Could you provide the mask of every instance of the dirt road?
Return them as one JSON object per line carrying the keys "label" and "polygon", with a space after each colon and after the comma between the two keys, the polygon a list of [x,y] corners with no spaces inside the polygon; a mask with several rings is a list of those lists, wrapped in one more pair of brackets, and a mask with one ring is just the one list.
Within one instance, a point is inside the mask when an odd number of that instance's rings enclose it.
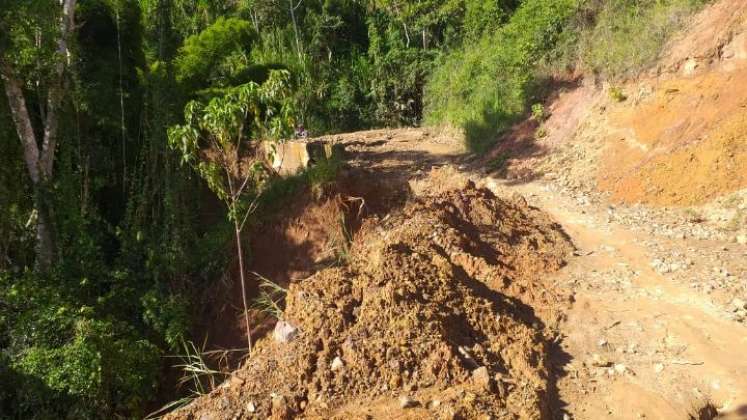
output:
{"label": "dirt road", "polygon": [[[578,257],[554,279],[558,287],[567,287],[574,291],[575,299],[561,328],[563,336],[562,347],[570,360],[562,367],[564,374],[559,386],[561,399],[568,404],[566,410],[576,418],[684,418],[699,400],[709,399],[724,412],[736,418],[747,418],[747,328],[742,324],[729,319],[730,315],[707,296],[656,270],[651,263],[663,250],[685,249],[682,271],[694,270],[698,264],[707,264],[706,255],[719,248],[735,266],[744,257],[747,247],[731,244],[702,243],[694,240],[673,241],[652,236],[609,221],[610,211],[603,212],[591,205],[583,205],[537,182],[510,188],[530,197],[529,202],[547,211],[560,223],[579,249]],[[741,248],[731,257],[727,248]]]}
{"label": "dirt road", "polygon": [[[301,336],[287,344],[261,338],[257,351],[224,387],[197,401],[186,412],[196,418],[217,413],[224,418],[292,418],[403,418],[713,419],[747,419],[747,164],[746,133],[747,27],[747,7],[742,0],[725,0],[709,5],[665,51],[657,71],[619,86],[629,99],[618,101],[591,79],[559,81],[558,90],[547,102],[548,119],[529,118],[509,129],[485,157],[469,156],[458,136],[424,129],[379,130],[327,136],[322,141],[344,145],[349,167],[320,201],[307,197],[290,206],[266,231],[253,233],[255,263],[252,269],[302,297],[330,293],[323,310],[307,314],[302,298],[279,315],[299,327]],[[464,295],[447,305],[432,292],[379,299],[375,308],[365,303],[386,284],[386,288],[441,291],[466,286]],[[371,339],[361,339],[361,348],[351,345],[356,337],[383,336],[389,348],[407,334],[398,354],[371,347]],[[516,339],[518,329],[504,328],[506,320],[514,320],[528,336],[513,354],[503,343]],[[392,252],[371,259],[362,248],[381,237]],[[427,354],[453,369],[428,380]],[[431,276],[387,265],[389,260],[435,268]],[[457,339],[445,332],[478,319],[479,328]],[[486,218],[469,216],[476,197],[482,197]],[[467,303],[478,289],[482,299],[477,318]],[[328,331],[320,327],[338,315],[345,320]],[[257,335],[263,337],[276,322],[267,318]],[[558,264],[548,264],[541,253],[552,251]],[[509,311],[504,301],[514,301],[523,311]],[[446,237],[460,245],[447,253]],[[418,342],[427,343],[416,356],[411,354]],[[347,219],[353,202],[357,207],[352,221]],[[360,289],[345,290],[352,281]]]}
{"label": "dirt road", "polygon": [[361,132],[327,137],[323,141],[344,145],[347,168],[321,199],[302,198],[281,217],[282,221],[252,235],[261,244],[271,241],[275,248],[257,247],[252,269],[288,288],[282,326],[295,334],[279,341],[269,320],[254,352],[222,386],[168,418],[340,418],[419,419],[423,418],[714,419],[716,408],[724,419],[747,418],[747,247],[684,210],[608,205],[604,196],[543,177],[507,180],[488,173],[486,163],[466,153],[456,136],[418,128]]}
{"label": "dirt road", "polygon": [[347,145],[359,163],[407,178],[414,187],[431,168],[449,165],[461,174],[489,187],[501,197],[521,193],[530,204],[548,212],[563,228],[578,249],[570,264],[545,282],[548,286],[573,294],[573,300],[559,329],[559,351],[553,356],[558,379],[558,412],[579,419],[686,418],[707,401],[712,402],[726,418],[747,418],[747,329],[736,314],[745,304],[728,293],[733,289],[712,286],[711,277],[723,277],[737,284],[747,282],[747,246],[733,243],[667,237],[641,225],[656,224],[656,220],[630,220],[630,209],[611,207],[578,193],[568,191],[541,180],[518,184],[490,177],[475,170],[460,153],[457,144],[442,136],[418,130],[369,132],[336,139]]}

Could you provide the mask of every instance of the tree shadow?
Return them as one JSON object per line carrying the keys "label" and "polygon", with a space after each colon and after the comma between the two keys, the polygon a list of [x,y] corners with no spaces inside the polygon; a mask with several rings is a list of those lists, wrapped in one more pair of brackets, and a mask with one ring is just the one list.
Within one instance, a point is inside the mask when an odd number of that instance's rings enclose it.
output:
{"label": "tree shadow", "polygon": [[[461,266],[452,265],[454,271],[458,280],[470,288],[475,295],[493,303],[493,311],[497,313],[509,313],[512,318],[520,321],[529,328],[539,332],[546,330],[546,326],[542,319],[537,316],[534,308],[517,298],[505,295],[489,287],[483,282],[468,275]],[[544,340],[547,353],[545,357],[548,371],[546,395],[540,396],[546,404],[545,408],[548,412],[544,413],[543,418],[562,418],[568,404],[560,397],[558,383],[567,373],[564,367],[572,361],[572,356],[563,350],[559,341]],[[448,257],[445,251],[439,250],[446,259]],[[476,335],[475,331],[470,331],[471,338]]]}
{"label": "tree shadow", "polygon": [[697,420],[708,420],[722,418],[726,419],[739,420],[747,420],[747,404],[744,404],[732,410],[723,412],[714,417],[708,417],[702,416]]}
{"label": "tree shadow", "polygon": [[[484,167],[486,171],[507,180],[508,185],[517,185],[533,181],[543,176],[543,173],[537,170],[533,162],[540,159],[549,153],[550,149],[544,140],[549,134],[543,122],[552,116],[544,106],[541,113],[533,116],[526,113],[522,115],[503,119],[504,127],[511,126],[497,134],[494,141],[481,140],[486,144],[493,145],[477,163]],[[580,87],[581,81],[577,79],[560,79],[548,77],[537,82],[535,89],[537,98],[542,98],[542,103],[551,104],[563,93]]]}
{"label": "tree shadow", "polygon": [[504,112],[487,109],[483,109],[480,118],[466,121],[463,125],[465,140],[465,145],[468,151],[476,155],[483,155],[493,148],[498,141],[501,135],[519,116]]}

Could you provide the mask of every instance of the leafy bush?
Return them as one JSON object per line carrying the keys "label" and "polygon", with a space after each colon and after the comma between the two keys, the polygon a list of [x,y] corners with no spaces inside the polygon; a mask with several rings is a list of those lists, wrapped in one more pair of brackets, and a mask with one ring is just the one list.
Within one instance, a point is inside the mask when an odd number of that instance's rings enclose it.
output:
{"label": "leafy bush", "polygon": [[[137,413],[143,403],[150,400],[157,384],[161,352],[155,344],[143,338],[143,333],[136,328],[137,324],[114,319],[109,315],[112,310],[105,299],[98,299],[101,304],[87,305],[74,297],[79,292],[64,296],[59,293],[62,279],[55,277],[43,277],[29,273],[21,277],[12,278],[8,275],[3,276],[0,299],[8,311],[3,310],[3,318],[8,321],[3,335],[8,339],[6,366],[19,380],[12,395],[3,397],[14,401],[14,409],[9,412],[20,418],[43,418],[62,417],[92,419],[124,412]],[[68,285],[67,291],[74,292]]]}
{"label": "leafy bush", "polygon": [[[430,124],[447,124],[463,129],[469,150],[480,153],[489,148],[501,132],[527,111],[527,107],[539,92],[540,81],[548,74],[561,73],[576,67],[586,72],[609,80],[635,75],[655,60],[665,42],[705,0],[525,0],[505,24],[494,31],[487,31],[478,39],[451,50],[440,58],[426,87],[426,121]],[[538,117],[533,107],[533,116]]]}
{"label": "leafy bush", "polygon": [[48,388],[81,400],[81,406],[75,408],[75,412],[94,418],[96,412],[112,412],[124,409],[136,409],[144,402],[149,400],[155,388],[158,371],[160,353],[156,346],[145,340],[137,339],[137,334],[130,330],[118,331],[112,322],[96,320],[82,319],[77,321],[75,336],[72,340],[59,347],[30,347],[15,364],[18,370],[30,376],[41,378]]}
{"label": "leafy bush", "polygon": [[143,320],[158,336],[162,337],[165,342],[168,346],[169,350],[176,351],[184,340],[191,324],[191,320],[188,313],[189,306],[189,301],[182,296],[170,294],[165,296],[155,290],[150,290],[141,297],[141,302],[143,309]]}
{"label": "leafy bush", "polygon": [[607,80],[618,80],[635,76],[655,62],[668,39],[677,31],[682,28],[688,17],[710,0],[613,0],[609,1],[587,0],[582,2],[578,12],[568,21],[556,47],[548,53],[542,61],[541,71],[548,73],[563,72],[577,67],[588,75]]}
{"label": "leafy bush", "polygon": [[506,24],[494,32],[487,32],[477,41],[452,50],[441,59],[426,87],[426,121],[431,124],[449,124],[464,129],[468,148],[474,152],[483,152],[495,141],[497,134],[525,112],[533,93],[535,65],[557,42],[568,18],[576,12],[578,0],[527,0],[519,7]]}
{"label": "leafy bush", "polygon": [[175,71],[177,80],[193,89],[214,85],[226,85],[233,76],[247,70],[249,63],[250,47],[254,38],[253,32],[250,22],[235,18],[221,18],[203,31],[186,39],[175,61]]}

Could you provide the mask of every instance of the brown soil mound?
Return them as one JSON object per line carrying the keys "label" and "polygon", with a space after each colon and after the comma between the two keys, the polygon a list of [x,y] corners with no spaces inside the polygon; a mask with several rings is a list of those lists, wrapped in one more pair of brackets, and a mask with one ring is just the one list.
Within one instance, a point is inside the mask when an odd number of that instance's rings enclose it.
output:
{"label": "brown soil mound", "polygon": [[[402,207],[408,193],[407,186],[388,177],[376,176],[365,170],[354,170],[344,169],[335,181],[314,191],[305,189],[292,198],[285,198],[284,204],[265,211],[264,219],[248,230],[248,275],[247,294],[250,301],[258,297],[259,275],[285,288],[294,281],[300,281],[338,261],[345,252],[349,235],[357,231],[363,218],[387,213],[390,209]],[[206,291],[203,301],[203,312],[195,336],[206,340],[207,348],[213,350],[240,349],[246,347],[246,335],[237,262],[234,262],[218,287]],[[275,322],[273,318],[257,310],[250,309],[252,337],[258,338],[270,333]],[[222,371],[229,371],[235,368],[241,353],[233,350],[228,358],[218,360]],[[231,250],[229,255],[235,255],[235,250]]]}
{"label": "brown soil mound", "polygon": [[541,315],[554,312],[558,299],[543,287],[537,275],[560,267],[572,246],[558,227],[543,213],[529,207],[523,199],[499,200],[488,189],[479,189],[470,183],[465,188],[416,199],[392,217],[367,219],[354,239],[346,265],[322,270],[306,280],[290,285],[283,319],[298,329],[298,335],[285,344],[268,338],[260,342],[249,360],[224,386],[168,417],[197,419],[274,418],[476,418],[484,414],[505,418],[549,418],[547,345],[542,321],[531,307],[542,308]]}

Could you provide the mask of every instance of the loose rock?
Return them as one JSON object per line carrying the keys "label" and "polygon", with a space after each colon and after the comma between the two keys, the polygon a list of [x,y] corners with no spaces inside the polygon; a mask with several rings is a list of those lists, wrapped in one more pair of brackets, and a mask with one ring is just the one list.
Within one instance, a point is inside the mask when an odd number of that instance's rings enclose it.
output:
{"label": "loose rock", "polygon": [[472,379],[474,383],[484,389],[488,390],[492,389],[492,379],[488,371],[487,367],[483,366],[472,371]]}
{"label": "loose rock", "polygon": [[612,365],[612,363],[604,358],[598,354],[593,354],[591,358],[590,363],[592,366],[601,367],[608,367]]}
{"label": "loose rock", "polygon": [[273,332],[273,337],[277,342],[286,343],[290,341],[295,338],[298,332],[297,328],[286,322],[281,320],[282,321],[278,321]]}
{"label": "loose rock", "polygon": [[399,399],[399,404],[402,409],[413,408],[418,406],[419,402],[416,400],[408,396],[401,396]]}
{"label": "loose rock", "polygon": [[272,398],[272,413],[274,417],[279,418],[286,418],[290,415],[289,411],[287,401],[285,397],[281,395],[277,395]]}
{"label": "loose rock", "polygon": [[332,371],[336,371],[341,369],[344,367],[344,363],[339,356],[335,357],[331,363],[331,369]]}
{"label": "loose rock", "polygon": [[736,310],[745,309],[747,309],[747,302],[746,302],[742,299],[738,298],[734,298],[731,303],[732,307]]}

